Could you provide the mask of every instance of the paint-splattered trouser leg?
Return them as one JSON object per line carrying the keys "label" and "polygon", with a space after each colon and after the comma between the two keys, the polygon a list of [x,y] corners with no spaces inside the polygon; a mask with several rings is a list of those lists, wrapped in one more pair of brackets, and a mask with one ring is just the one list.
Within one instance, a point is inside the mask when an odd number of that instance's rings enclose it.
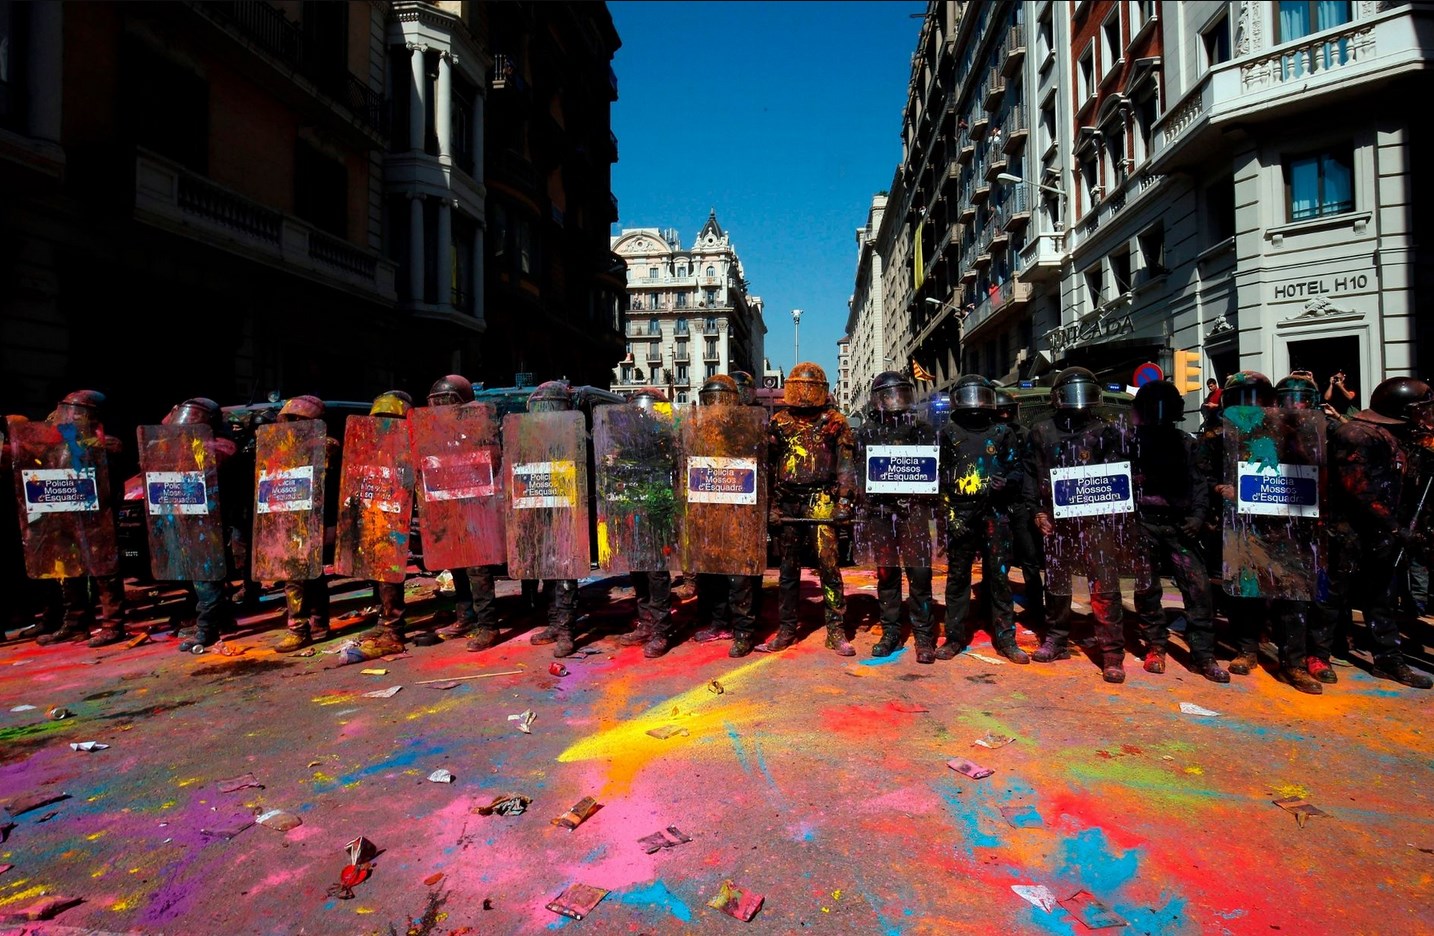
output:
{"label": "paint-splattered trouser leg", "polygon": [[817,569],[822,588],[826,624],[829,631],[844,629],[846,602],[843,579],[840,571],[838,549],[838,536],[836,527],[831,525],[819,525],[812,533],[818,565]]}
{"label": "paint-splattered trouser leg", "polygon": [[778,603],[778,617],[780,630],[796,633],[798,625],[798,608],[801,568],[801,532],[796,525],[784,524],[781,528]]}
{"label": "paint-splattered trouser leg", "polygon": [[698,573],[695,577],[697,622],[700,628],[711,625],[724,626],[729,625],[730,615],[730,585],[728,576],[710,573]]}
{"label": "paint-splattered trouser leg", "polygon": [[1023,572],[1024,606],[1027,623],[1033,629],[1039,629],[1046,621],[1045,594],[1041,574],[1043,563],[1040,538],[1029,509],[1023,507],[1013,509],[1010,515],[1014,561]]}
{"label": "paint-splattered trouser leg", "polygon": [[1230,639],[1239,654],[1258,655],[1259,640],[1266,620],[1266,607],[1264,599],[1232,596],[1222,590],[1221,597],[1230,626]]}
{"label": "paint-splattered trouser leg", "polygon": [[313,580],[284,582],[284,590],[288,615],[288,626],[291,630],[303,627],[317,626],[327,628],[329,620],[329,604],[328,581],[324,576]]}
{"label": "paint-splattered trouser leg", "polygon": [[671,573],[667,571],[633,572],[633,579],[637,601],[638,626],[649,634],[666,636],[671,628]]}
{"label": "paint-splattered trouser leg", "polygon": [[550,627],[559,632],[571,635],[575,629],[576,620],[578,584],[576,580],[548,580],[546,584],[549,596],[548,611],[548,622]]}
{"label": "paint-splattered trouser leg", "polygon": [[87,630],[94,624],[94,611],[90,591],[90,581],[87,576],[63,579],[61,584],[64,624],[65,630],[78,632],[82,630]]}
{"label": "paint-splattered trouser leg", "polygon": [[990,607],[990,630],[994,646],[1015,646],[1014,605],[1008,575],[1011,562],[1011,547],[1008,524],[998,521],[995,516],[988,516],[985,524],[986,536],[983,548],[983,561],[982,580]]}
{"label": "paint-splattered trouser leg", "polygon": [[470,621],[480,629],[497,629],[498,625],[496,606],[495,577],[495,566],[478,566],[465,569],[460,581],[466,582],[466,601],[460,592],[458,607],[458,616],[460,621]]}
{"label": "paint-splattered trouser leg", "polygon": [[744,576],[736,575],[727,577],[727,603],[730,608],[730,617],[734,638],[744,638],[749,641],[755,636],[755,614],[754,607],[756,591],[760,589],[761,576]]}
{"label": "paint-splattered trouser leg", "polygon": [[1326,563],[1307,625],[1310,653],[1328,664],[1337,640],[1348,641],[1348,625],[1350,618],[1350,587],[1358,570],[1359,554],[1358,537],[1354,530],[1345,523],[1334,523],[1327,529],[1327,544]]}
{"label": "paint-splattered trouser leg", "polygon": [[908,608],[914,639],[918,648],[933,648],[936,643],[936,630],[932,610],[932,570],[928,568],[909,567],[905,570],[908,582]]}
{"label": "paint-splattered trouser leg", "polygon": [[[959,530],[955,535],[948,536],[947,545],[948,569],[944,594],[945,604],[944,634],[947,642],[961,647],[969,643],[970,635],[967,623],[970,607],[972,571],[972,563],[979,548],[984,526],[976,518],[964,517],[959,524],[951,522],[947,528]],[[1006,596],[1009,602],[1009,589]]]}
{"label": "paint-splattered trouser leg", "polygon": [[1310,653],[1309,622],[1314,609],[1310,602],[1276,599],[1271,602],[1270,614],[1275,625],[1280,648],[1281,666],[1293,668],[1304,668],[1306,660]]}
{"label": "paint-splattered trouser leg", "polygon": [[1103,653],[1123,655],[1125,646],[1123,605],[1117,582],[1108,583],[1095,579],[1089,579],[1090,601],[1095,624],[1095,642]]}
{"label": "paint-splattered trouser leg", "polygon": [[231,605],[226,599],[224,582],[197,581],[192,584],[195,597],[197,636],[201,643],[207,645],[217,641],[222,627],[229,623],[233,613]]}
{"label": "paint-splattered trouser leg", "polygon": [[877,585],[877,594],[881,623],[884,634],[886,628],[899,626],[901,621],[902,583],[902,568],[894,566],[881,566],[876,569]]}
{"label": "paint-splattered trouser leg", "polygon": [[1408,559],[1396,566],[1397,548],[1390,547],[1363,550],[1360,557],[1361,580],[1364,597],[1363,611],[1370,630],[1374,663],[1381,668],[1390,669],[1403,664],[1396,607],[1401,593],[1407,587]]}
{"label": "paint-splattered trouser leg", "polygon": [[403,583],[375,582],[374,589],[380,603],[380,623],[384,627],[402,634],[405,628],[405,615],[406,605]]}
{"label": "paint-splattered trouser leg", "polygon": [[1142,519],[1147,548],[1152,560],[1144,580],[1137,580],[1134,601],[1144,640],[1150,647],[1164,653],[1168,639],[1168,623],[1161,604],[1162,590],[1158,572],[1161,558],[1169,558],[1176,585],[1181,593],[1187,621],[1186,639],[1190,646],[1192,663],[1197,667],[1214,659],[1214,632],[1211,588],[1204,557],[1197,539],[1186,534],[1175,524]]}

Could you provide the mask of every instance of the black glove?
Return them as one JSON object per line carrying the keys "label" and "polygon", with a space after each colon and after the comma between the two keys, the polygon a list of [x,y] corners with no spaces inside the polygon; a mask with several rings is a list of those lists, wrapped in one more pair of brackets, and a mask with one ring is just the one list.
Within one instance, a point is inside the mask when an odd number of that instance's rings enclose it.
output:
{"label": "black glove", "polygon": [[1204,527],[1204,518],[1197,516],[1192,516],[1186,518],[1181,524],[1180,529],[1186,535],[1193,538],[1197,538],[1203,533]]}
{"label": "black glove", "polygon": [[854,516],[854,507],[850,498],[842,497],[838,501],[833,513],[833,519],[843,522],[848,522],[852,520]]}

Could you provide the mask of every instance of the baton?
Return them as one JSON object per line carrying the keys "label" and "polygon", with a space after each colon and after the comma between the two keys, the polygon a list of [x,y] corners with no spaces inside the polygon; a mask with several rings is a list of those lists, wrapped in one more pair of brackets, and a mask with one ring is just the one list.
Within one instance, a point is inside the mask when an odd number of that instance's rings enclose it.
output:
{"label": "baton", "polygon": [[[1434,474],[1431,474],[1430,478],[1426,481],[1409,526],[1410,533],[1414,531],[1423,512],[1431,492],[1431,487],[1434,487]],[[1402,546],[1396,556],[1395,564],[1396,570],[1405,558],[1406,547]]]}

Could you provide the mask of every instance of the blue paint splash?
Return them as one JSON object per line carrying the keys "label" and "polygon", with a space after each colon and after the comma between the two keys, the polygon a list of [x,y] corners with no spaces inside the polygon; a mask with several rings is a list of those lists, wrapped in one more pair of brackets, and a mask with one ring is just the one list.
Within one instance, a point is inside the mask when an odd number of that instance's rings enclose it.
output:
{"label": "blue paint splash", "polygon": [[885,658],[876,658],[860,661],[859,665],[868,666],[878,666],[889,665],[895,663],[906,653],[909,648],[903,647],[896,650]]}
{"label": "blue paint splash", "polygon": [[657,880],[644,887],[631,889],[617,897],[618,901],[625,905],[656,908],[664,911],[684,922],[691,922],[692,912],[689,907],[674,894],[670,890],[663,881]]}
{"label": "blue paint splash", "polygon": [[1056,875],[1062,879],[1081,884],[1092,893],[1105,899],[1134,878],[1138,870],[1141,852],[1137,847],[1116,856],[1102,828],[1096,827],[1084,831],[1071,838],[1065,839],[1061,844]]}
{"label": "blue paint splash", "polygon": [[743,747],[740,735],[735,726],[730,723],[724,723],[729,738],[731,742],[739,764],[744,774],[751,774],[751,767],[749,761]]}

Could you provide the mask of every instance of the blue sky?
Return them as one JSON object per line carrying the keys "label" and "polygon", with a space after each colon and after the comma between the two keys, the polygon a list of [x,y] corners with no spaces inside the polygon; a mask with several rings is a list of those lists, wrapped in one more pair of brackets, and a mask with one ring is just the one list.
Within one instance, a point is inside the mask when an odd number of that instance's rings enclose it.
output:
{"label": "blue sky", "polygon": [[801,358],[821,364],[836,381],[836,341],[844,332],[855,275],[856,229],[864,224],[872,195],[889,187],[901,154],[901,115],[925,2],[618,2],[608,4],[623,44],[613,60],[620,88],[611,116],[621,155],[611,178],[621,217],[612,228],[675,227],[688,247],[713,208],[731,237],[754,292],[765,300],[766,356],[785,371],[794,363],[792,308],[804,309],[800,327]]}

